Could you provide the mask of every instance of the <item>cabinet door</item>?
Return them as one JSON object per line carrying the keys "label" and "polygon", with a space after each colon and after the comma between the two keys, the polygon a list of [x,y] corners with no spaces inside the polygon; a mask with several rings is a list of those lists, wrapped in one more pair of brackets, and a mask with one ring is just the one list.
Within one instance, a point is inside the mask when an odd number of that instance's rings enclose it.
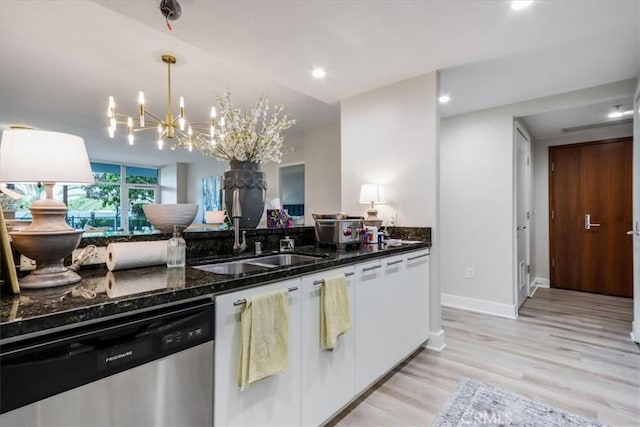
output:
{"label": "cabinet door", "polygon": [[383,364],[385,369],[389,369],[406,356],[406,352],[403,346],[403,273],[405,260],[403,256],[396,256],[387,258],[381,260],[382,266],[382,310],[381,314],[383,318],[381,333],[381,337],[383,344]]}
{"label": "cabinet door", "polygon": [[[301,283],[301,330],[304,331],[301,337],[301,362],[302,366],[301,391],[301,426],[315,426],[320,425],[355,396],[354,382],[355,378],[354,370],[355,352],[354,329],[354,267],[351,266],[303,277]],[[316,283],[326,277],[344,273],[349,274],[346,278],[352,319],[352,328],[339,337],[337,346],[333,351],[321,350],[320,345],[320,284]]]}
{"label": "cabinet door", "polygon": [[296,426],[300,424],[300,291],[289,292],[289,353],[288,368],[286,372],[263,379],[241,391],[237,383],[237,372],[240,343],[240,315],[242,307],[233,305],[234,301],[258,294],[284,288],[300,287],[300,279],[295,279],[224,295],[216,298],[215,374],[214,403],[214,424],[218,426]]}
{"label": "cabinet door", "polygon": [[355,319],[354,323],[355,331],[355,357],[356,393],[365,389],[381,375],[385,369],[382,363],[382,355],[383,343],[381,338],[382,318],[382,302],[381,281],[382,273],[380,260],[356,265],[355,300]]}
{"label": "cabinet door", "polygon": [[429,338],[429,252],[425,250],[411,253],[405,255],[405,263],[403,287],[403,323],[405,356],[413,351]]}

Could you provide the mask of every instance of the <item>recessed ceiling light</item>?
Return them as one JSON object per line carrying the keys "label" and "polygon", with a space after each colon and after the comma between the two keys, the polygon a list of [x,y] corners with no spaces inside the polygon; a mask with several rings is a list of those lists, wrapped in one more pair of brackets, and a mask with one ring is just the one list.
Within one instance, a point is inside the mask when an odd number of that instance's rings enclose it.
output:
{"label": "recessed ceiling light", "polygon": [[441,95],[438,99],[439,102],[442,103],[448,103],[451,99],[452,98],[448,95]]}
{"label": "recessed ceiling light", "polygon": [[511,8],[514,10],[521,10],[526,8],[530,6],[533,2],[533,0],[515,0],[511,2]]}
{"label": "recessed ceiling light", "polygon": [[321,79],[325,77],[326,75],[326,73],[324,69],[322,68],[314,68],[312,72],[312,76],[317,79]]}
{"label": "recessed ceiling light", "polygon": [[615,111],[612,112],[608,114],[609,119],[610,118],[619,118],[625,115],[629,115],[633,114],[633,110],[627,110],[625,111],[621,110],[622,105],[616,105],[615,107]]}

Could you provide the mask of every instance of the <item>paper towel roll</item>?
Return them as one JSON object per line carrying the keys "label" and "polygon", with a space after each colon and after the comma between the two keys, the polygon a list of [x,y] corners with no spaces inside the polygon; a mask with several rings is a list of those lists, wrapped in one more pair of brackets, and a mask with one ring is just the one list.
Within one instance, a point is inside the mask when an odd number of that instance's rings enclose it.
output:
{"label": "paper towel roll", "polygon": [[109,271],[159,265],[166,264],[167,260],[167,241],[147,241],[143,242],[110,243],[107,247],[106,261],[106,265]]}
{"label": "paper towel roll", "polygon": [[167,288],[167,276],[166,272],[156,274],[140,275],[136,275],[136,277],[126,276],[127,273],[120,273],[109,271],[106,277],[106,292],[108,297],[113,298],[128,295],[151,291],[158,289]]}

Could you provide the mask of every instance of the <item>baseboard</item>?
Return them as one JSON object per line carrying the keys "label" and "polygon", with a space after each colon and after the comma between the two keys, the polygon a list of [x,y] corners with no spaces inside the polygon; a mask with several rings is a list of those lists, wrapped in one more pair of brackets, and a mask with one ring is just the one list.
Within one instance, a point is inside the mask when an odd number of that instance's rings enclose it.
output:
{"label": "baseboard", "polygon": [[462,309],[475,312],[513,319],[517,319],[517,309],[515,305],[505,304],[489,301],[448,294],[441,294],[441,302],[442,306]]}
{"label": "baseboard", "polygon": [[440,352],[444,349],[446,345],[445,340],[445,335],[444,330],[441,330],[437,332],[430,332],[430,337],[426,344],[426,348],[433,351]]}
{"label": "baseboard", "polygon": [[535,285],[542,288],[550,288],[550,279],[536,277],[533,282],[533,285]]}
{"label": "baseboard", "polygon": [[636,343],[640,344],[640,322],[633,321],[632,324],[632,330],[630,334],[632,341],[636,342]]}

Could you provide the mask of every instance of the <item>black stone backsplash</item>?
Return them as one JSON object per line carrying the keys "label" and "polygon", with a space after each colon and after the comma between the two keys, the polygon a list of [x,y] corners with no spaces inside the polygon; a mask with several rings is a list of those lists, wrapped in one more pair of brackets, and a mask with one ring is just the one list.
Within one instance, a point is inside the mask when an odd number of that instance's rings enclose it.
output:
{"label": "black stone backsplash", "polygon": [[427,242],[430,247],[432,240],[431,235],[432,227],[410,227],[388,226],[385,230],[391,238],[406,240],[418,240]]}
{"label": "black stone backsplash", "polygon": [[[203,231],[185,232],[183,235],[187,245],[187,259],[217,256],[229,256],[233,254],[232,250],[234,242],[234,232],[231,230],[223,231]],[[315,244],[315,232],[313,227],[294,227],[286,229],[251,229],[241,230],[239,240],[242,241],[242,232],[246,231],[246,242],[247,246],[246,253],[254,253],[254,242],[261,242],[262,251],[279,250],[279,241],[287,235],[295,242],[295,246],[307,246]]]}
{"label": "black stone backsplash", "polygon": [[[182,233],[187,245],[187,259],[217,256],[229,256],[233,254],[232,250],[234,242],[234,230],[228,230],[217,231],[202,228]],[[262,251],[279,250],[279,240],[287,236],[294,240],[296,246],[306,246],[315,244],[315,234],[314,227],[305,227],[279,228],[261,228],[240,230],[240,241],[242,241],[242,231],[246,232],[247,253],[254,253],[254,242],[261,242]],[[110,243],[144,241],[166,240],[170,238],[172,234],[155,233],[151,234],[126,234],[111,236],[97,236],[83,237],[79,246],[81,248],[88,245],[105,246]]]}

